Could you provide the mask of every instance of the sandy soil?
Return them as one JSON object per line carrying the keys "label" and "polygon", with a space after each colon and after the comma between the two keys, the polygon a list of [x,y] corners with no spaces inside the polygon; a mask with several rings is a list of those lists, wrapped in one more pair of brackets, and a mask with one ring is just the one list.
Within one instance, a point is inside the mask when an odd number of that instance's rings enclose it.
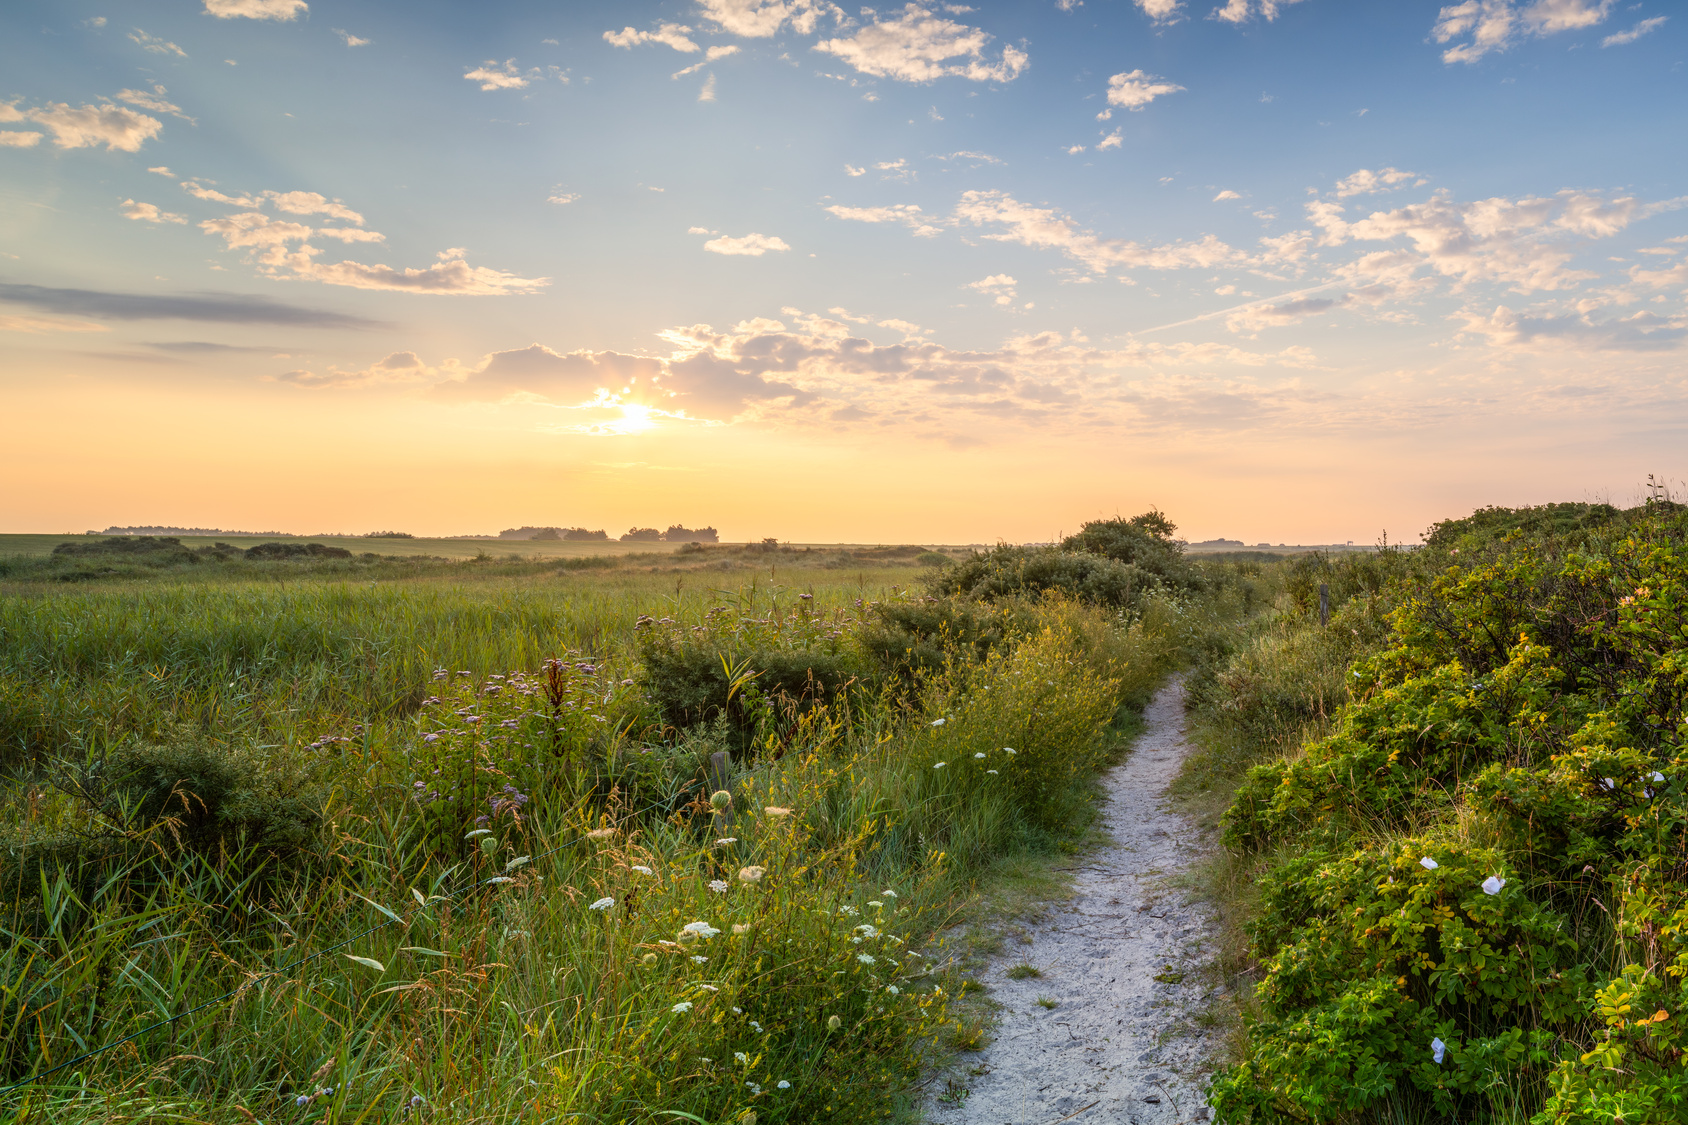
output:
{"label": "sandy soil", "polygon": [[[979,977],[1001,1008],[993,1042],[983,1051],[961,1057],[961,1069],[928,1105],[929,1120],[937,1125],[1053,1125],[1058,1121],[1160,1125],[1204,1121],[1210,1116],[1199,1091],[1207,1076],[1200,1066],[1210,1044],[1206,1033],[1192,1022],[1210,988],[1201,969],[1211,947],[1212,914],[1167,884],[1208,845],[1195,827],[1165,806],[1164,794],[1186,754],[1182,684],[1176,679],[1158,693],[1146,711],[1147,728],[1126,762],[1105,777],[1104,827],[1113,843],[1077,861],[1073,899],[1053,906],[1029,932],[1030,944],[1014,941]],[[1041,970],[1041,977],[1013,980],[1007,971],[1022,962]]]}

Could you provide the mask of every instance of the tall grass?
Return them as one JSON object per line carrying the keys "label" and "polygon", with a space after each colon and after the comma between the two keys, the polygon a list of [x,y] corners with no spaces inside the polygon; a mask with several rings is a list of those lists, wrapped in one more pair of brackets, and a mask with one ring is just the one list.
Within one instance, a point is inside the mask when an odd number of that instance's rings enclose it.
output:
{"label": "tall grass", "polygon": [[[641,612],[700,627],[713,607],[774,621],[797,601],[848,634],[901,573],[780,572],[783,584],[711,592],[697,576],[619,572],[482,582],[141,583],[96,591],[81,587],[0,601],[0,720],[15,760],[29,763],[0,806],[9,877],[0,888],[0,1085],[134,1037],[0,1100],[0,1111],[27,1120],[340,1121],[869,1121],[903,1113],[917,1074],[948,1026],[951,984],[935,962],[936,928],[958,893],[1004,855],[1044,845],[1070,831],[1120,708],[1141,704],[1199,627],[1204,607],[1153,599],[1132,619],[1053,599],[1015,611],[1013,635],[980,660],[964,652],[916,682],[864,683],[832,700],[756,720],[753,746],[721,771],[711,728],[662,732],[640,695],[631,630]],[[283,843],[226,809],[280,791],[314,795],[316,844]],[[134,761],[166,778],[231,762],[269,787],[228,776],[162,792],[163,814],[143,817]]]}

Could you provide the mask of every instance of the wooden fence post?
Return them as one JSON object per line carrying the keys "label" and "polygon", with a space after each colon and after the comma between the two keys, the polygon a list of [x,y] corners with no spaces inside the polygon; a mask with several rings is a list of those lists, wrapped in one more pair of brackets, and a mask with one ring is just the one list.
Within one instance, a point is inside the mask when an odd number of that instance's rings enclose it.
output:
{"label": "wooden fence post", "polygon": [[1319,605],[1321,626],[1328,626],[1329,618],[1329,596],[1328,585],[1321,583],[1319,587]]}

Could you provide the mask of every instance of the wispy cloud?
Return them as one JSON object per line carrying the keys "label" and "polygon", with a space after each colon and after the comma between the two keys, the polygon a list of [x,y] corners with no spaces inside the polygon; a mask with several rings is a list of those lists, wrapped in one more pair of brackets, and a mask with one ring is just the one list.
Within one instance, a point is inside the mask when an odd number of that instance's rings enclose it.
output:
{"label": "wispy cloud", "polygon": [[163,211],[154,204],[137,201],[131,198],[124,200],[120,207],[124,216],[132,220],[144,221],[157,224],[161,223],[184,224],[189,220],[183,215]]}
{"label": "wispy cloud", "polygon": [[125,293],[68,288],[53,288],[27,284],[0,283],[0,302],[25,305],[63,314],[121,320],[185,320],[233,324],[264,324],[308,328],[367,329],[381,326],[380,322],[336,312],[303,308],[260,296],[224,294],[185,294],[163,295]]}
{"label": "wispy cloud", "polygon": [[184,58],[188,57],[186,52],[175,43],[151,35],[139,28],[134,28],[128,37],[132,41],[150,53]]}
{"label": "wispy cloud", "polygon": [[791,250],[790,246],[778,237],[753,232],[741,237],[720,236],[702,244],[705,250],[713,253],[731,256],[747,256],[760,257],[769,252],[783,252]]}
{"label": "wispy cloud", "polygon": [[1431,33],[1437,43],[1454,43],[1441,55],[1445,63],[1474,63],[1490,53],[1506,50],[1523,39],[1594,27],[1606,20],[1615,0],[1531,0],[1521,3],[1514,0],[1466,0],[1462,3],[1441,7]]}
{"label": "wispy cloud", "polygon": [[1606,48],[1632,43],[1665,24],[1668,19],[1665,15],[1642,20],[1627,30],[1607,36],[1602,40],[1601,47]]}

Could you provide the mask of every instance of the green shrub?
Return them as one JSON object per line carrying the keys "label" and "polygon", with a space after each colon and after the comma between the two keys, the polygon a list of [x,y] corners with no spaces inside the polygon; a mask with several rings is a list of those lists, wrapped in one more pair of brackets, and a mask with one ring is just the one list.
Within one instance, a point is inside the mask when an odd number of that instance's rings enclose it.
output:
{"label": "green shrub", "polygon": [[[1273,850],[1253,934],[1263,973],[1247,1059],[1216,1078],[1212,1099],[1222,1121],[1333,1120],[1407,1104],[1460,1121],[1594,1122],[1679,1121],[1688,1095],[1687,1041],[1679,1018],[1688,968],[1688,783],[1688,629],[1688,517],[1658,505],[1565,530],[1557,525],[1429,555],[1428,573],[1400,581],[1387,644],[1352,664],[1349,702],[1331,731],[1290,757],[1254,769],[1225,819],[1225,843],[1238,850]],[[1429,1057],[1432,1036],[1446,1045],[1441,1064]]]}
{"label": "green shrub", "polygon": [[1152,510],[1133,518],[1090,521],[1082,525],[1080,532],[1063,540],[1062,550],[1098,555],[1131,565],[1154,576],[1158,584],[1181,591],[1204,590],[1206,583],[1203,574],[1183,556],[1183,544],[1174,538],[1177,528],[1162,512]]}
{"label": "green shrub", "polygon": [[990,550],[976,553],[930,577],[927,590],[934,594],[966,597],[987,601],[1008,598],[1034,598],[1049,590],[1090,604],[1119,609],[1134,607],[1139,599],[1159,586],[1151,571],[1101,555],[1071,552],[1052,547],[1024,547],[1002,544]]}

